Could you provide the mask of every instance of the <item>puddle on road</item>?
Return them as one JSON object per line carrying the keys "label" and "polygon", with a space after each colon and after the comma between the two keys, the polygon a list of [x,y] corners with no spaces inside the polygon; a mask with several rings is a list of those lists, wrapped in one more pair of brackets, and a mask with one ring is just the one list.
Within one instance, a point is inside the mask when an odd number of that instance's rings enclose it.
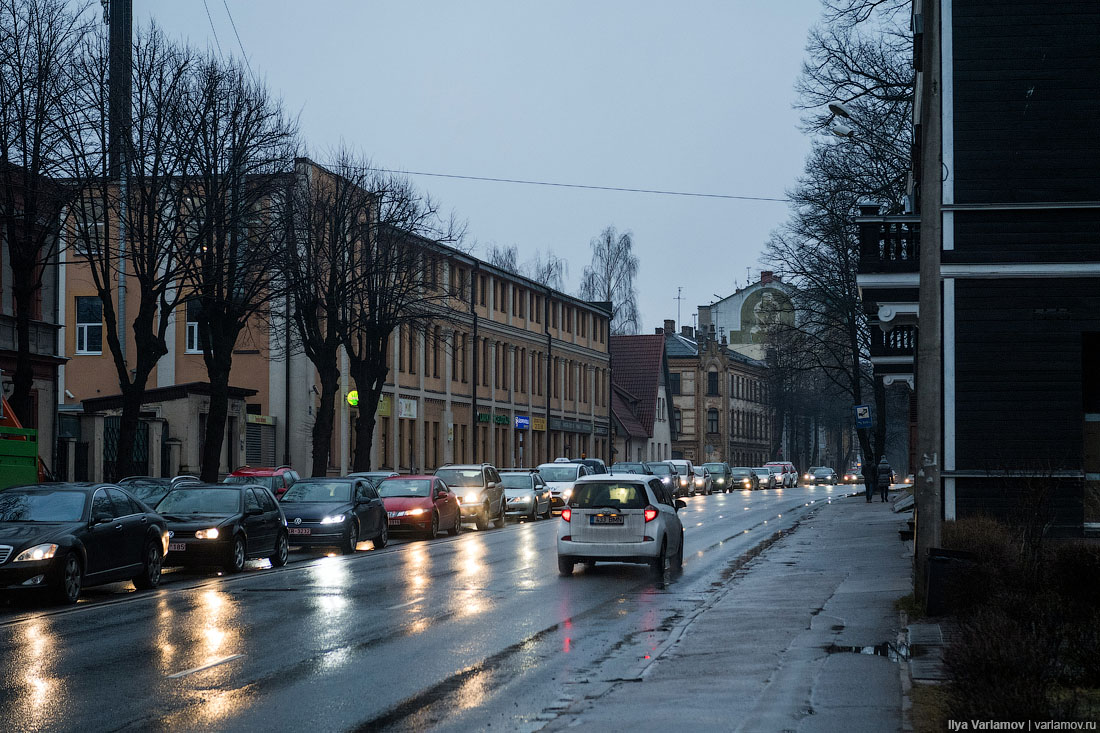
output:
{"label": "puddle on road", "polygon": [[893,662],[907,661],[909,657],[909,649],[907,645],[898,645],[885,642],[871,646],[855,646],[831,644],[824,647],[825,652],[829,654],[844,653],[851,653],[886,657]]}

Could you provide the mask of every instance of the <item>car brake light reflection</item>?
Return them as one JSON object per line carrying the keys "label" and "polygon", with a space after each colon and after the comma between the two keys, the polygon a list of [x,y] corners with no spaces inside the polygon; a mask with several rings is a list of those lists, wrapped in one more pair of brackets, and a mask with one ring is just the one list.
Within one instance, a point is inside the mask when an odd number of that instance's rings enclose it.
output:
{"label": "car brake light reflection", "polygon": [[657,518],[658,514],[658,509],[652,506],[647,506],[644,510],[644,514],[645,522],[650,522]]}
{"label": "car brake light reflection", "polygon": [[571,514],[571,508],[566,507],[561,510],[561,517],[566,523],[570,522]]}

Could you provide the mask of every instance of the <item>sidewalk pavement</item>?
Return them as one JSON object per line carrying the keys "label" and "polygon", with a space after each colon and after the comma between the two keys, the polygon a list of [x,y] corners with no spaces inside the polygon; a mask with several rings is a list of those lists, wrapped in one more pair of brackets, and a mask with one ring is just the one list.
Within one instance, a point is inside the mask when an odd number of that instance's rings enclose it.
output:
{"label": "sidewalk pavement", "polygon": [[894,514],[890,503],[867,503],[861,495],[827,503],[735,575],[723,596],[692,620],[682,635],[648,666],[639,681],[622,681],[603,694],[568,711],[551,728],[609,731],[673,730],[770,732],[789,731],[881,732],[902,730],[903,682],[907,672],[887,645],[897,645],[901,628],[894,601],[912,591],[910,544],[899,540],[898,530],[908,515]]}

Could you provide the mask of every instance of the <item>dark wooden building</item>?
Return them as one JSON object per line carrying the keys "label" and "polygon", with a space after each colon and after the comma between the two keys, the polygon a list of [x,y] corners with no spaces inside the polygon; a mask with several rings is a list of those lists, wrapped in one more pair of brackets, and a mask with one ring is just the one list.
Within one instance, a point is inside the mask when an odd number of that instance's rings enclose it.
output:
{"label": "dark wooden building", "polygon": [[[944,520],[989,513],[1016,522],[1038,522],[1057,534],[1078,535],[1100,526],[1100,267],[1100,4],[1061,0],[928,0],[914,3],[915,48],[940,50],[932,59],[915,53],[918,76],[916,150],[913,193],[926,231],[930,220],[943,228],[923,244],[937,247],[936,282],[921,282],[921,289],[939,286],[940,326],[929,333],[920,314],[919,339],[940,339],[943,371],[916,366],[916,390],[934,388],[942,397],[940,453],[933,457]],[[866,258],[861,259],[861,284],[876,284],[863,293],[882,321],[885,304],[915,302],[915,291],[888,290],[893,285],[910,287],[912,279],[889,274],[916,268],[911,258],[919,251],[919,230],[903,243],[901,232],[909,223],[872,216],[861,218]],[[937,44],[925,43],[927,34],[938,34]]]}

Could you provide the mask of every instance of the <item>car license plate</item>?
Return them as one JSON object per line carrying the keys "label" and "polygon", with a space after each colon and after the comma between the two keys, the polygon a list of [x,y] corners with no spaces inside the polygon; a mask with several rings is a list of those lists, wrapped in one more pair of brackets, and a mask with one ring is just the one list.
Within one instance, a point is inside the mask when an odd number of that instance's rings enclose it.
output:
{"label": "car license plate", "polygon": [[311,535],[311,528],[306,528],[290,527],[287,532],[291,535]]}
{"label": "car license plate", "polygon": [[610,515],[598,514],[590,516],[590,524],[595,525],[624,525],[625,521],[624,515]]}
{"label": "car license plate", "polygon": [[177,543],[169,543],[168,548],[169,551],[186,551],[186,543],[179,542]]}
{"label": "car license plate", "polygon": [[390,527],[391,526],[397,526],[401,525],[401,520],[399,519],[389,519],[388,523]]}

